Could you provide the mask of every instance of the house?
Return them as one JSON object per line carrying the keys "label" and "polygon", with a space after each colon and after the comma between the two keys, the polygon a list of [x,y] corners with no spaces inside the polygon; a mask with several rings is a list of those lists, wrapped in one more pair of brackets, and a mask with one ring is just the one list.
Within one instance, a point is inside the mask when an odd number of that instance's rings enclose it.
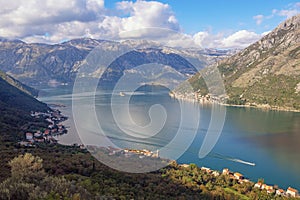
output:
{"label": "house", "polygon": [[230,173],[229,169],[228,168],[224,168],[222,172],[222,174],[227,175],[231,174]]}
{"label": "house", "polygon": [[49,135],[50,134],[50,130],[48,129],[47,128],[44,132],[44,135]]}
{"label": "house", "polygon": [[257,182],[254,186],[256,188],[257,188],[261,189],[263,184],[261,182]]}
{"label": "house", "polygon": [[247,183],[252,182],[248,179],[245,179],[243,176],[243,179],[239,180],[239,183],[244,184],[242,183]]}
{"label": "house", "polygon": [[221,174],[217,171],[213,171],[212,175],[214,175],[216,177],[220,175]]}
{"label": "house", "polygon": [[25,134],[26,140],[31,141],[33,140],[33,133],[28,132]]}
{"label": "house", "polygon": [[267,191],[272,190],[274,190],[274,187],[272,186],[266,185],[265,188]]}
{"label": "house", "polygon": [[292,197],[294,197],[298,196],[298,190],[297,190],[293,188],[289,187],[286,192],[286,194]]}
{"label": "house", "polygon": [[213,171],[209,168],[205,167],[201,167],[201,171],[202,170],[208,173],[211,173]]}
{"label": "house", "polygon": [[188,168],[190,166],[187,164],[180,164],[179,166],[184,168]]}
{"label": "house", "polygon": [[34,137],[41,137],[42,135],[40,131],[38,131],[34,133]]}
{"label": "house", "polygon": [[243,175],[237,172],[235,174],[234,172],[234,177],[239,180],[242,180],[243,179]]}
{"label": "house", "polygon": [[276,195],[283,196],[285,195],[285,191],[283,189],[279,189],[277,190],[276,191]]}

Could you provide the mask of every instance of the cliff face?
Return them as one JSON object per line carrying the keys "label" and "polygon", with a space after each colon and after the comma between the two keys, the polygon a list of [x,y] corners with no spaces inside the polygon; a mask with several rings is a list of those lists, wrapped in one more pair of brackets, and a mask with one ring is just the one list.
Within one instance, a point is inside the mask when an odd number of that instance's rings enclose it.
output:
{"label": "cliff face", "polygon": [[[217,66],[223,78],[227,93],[229,97],[228,104],[238,104],[255,105],[262,104],[268,107],[292,109],[300,109],[300,35],[300,14],[283,22],[275,29],[260,40],[233,56],[218,62]],[[200,93],[206,90],[200,85],[204,86],[199,77],[193,77],[190,81],[196,86],[195,91],[200,89]]]}

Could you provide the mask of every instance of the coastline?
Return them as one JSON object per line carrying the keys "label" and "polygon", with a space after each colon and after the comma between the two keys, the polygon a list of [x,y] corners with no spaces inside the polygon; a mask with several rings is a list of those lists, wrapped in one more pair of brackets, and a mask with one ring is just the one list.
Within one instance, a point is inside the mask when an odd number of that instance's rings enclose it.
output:
{"label": "coastline", "polygon": [[[222,175],[227,176],[231,179],[236,181],[239,184],[243,184],[247,183],[251,184],[253,189],[256,188],[262,191],[265,190],[270,194],[274,194],[274,196],[278,196],[276,192],[282,190],[286,191],[293,186],[290,185],[288,188],[283,189],[278,184],[271,185],[261,180],[265,179],[262,177],[256,181],[252,180],[246,176],[238,172],[234,172],[227,168],[223,168],[221,171],[209,168],[204,166],[200,166],[193,163],[179,163],[175,160],[171,160],[167,158],[163,158],[159,156],[158,150],[154,152],[146,149],[141,150],[137,149],[122,149],[114,148],[110,146],[106,147],[86,146],[85,148],[93,155],[97,157],[101,151],[101,157],[107,156],[107,159],[112,158],[122,159],[121,158],[132,162],[127,162],[127,164],[132,164],[136,162],[144,162],[150,164],[154,161],[156,162],[169,163],[168,166],[178,166],[178,169],[183,169],[181,170],[192,168],[195,166],[200,170],[208,174],[212,175],[216,178]],[[146,162],[149,158],[151,162]],[[300,196],[296,196],[299,198]]]}
{"label": "coastline", "polygon": [[173,92],[168,95],[172,98],[188,102],[198,103],[204,105],[204,104],[211,105],[215,104],[222,105],[227,107],[231,107],[250,108],[254,108],[262,110],[275,111],[280,111],[291,112],[300,113],[300,110],[290,108],[274,106],[271,106],[267,104],[256,104],[254,103],[241,105],[237,104],[233,104],[223,103],[219,101],[215,100],[212,100],[205,97],[200,98],[196,98],[184,97]]}
{"label": "coastline", "polygon": [[[188,98],[181,98],[181,100],[185,100],[191,102],[198,103],[196,104],[201,103],[196,100],[197,99]],[[225,105],[223,106],[236,107],[249,107],[259,109],[259,108],[251,106],[238,105],[234,106],[236,105]],[[203,104],[208,104],[206,105],[213,104],[217,104],[217,102],[211,102],[207,101],[202,103]],[[71,146],[74,144],[64,144],[59,142],[62,145]],[[70,130],[66,135],[63,136],[65,136],[70,134],[70,133],[72,134]],[[63,107],[62,107],[58,109],[62,109],[62,111],[66,109]],[[67,113],[69,112],[65,113],[64,112],[62,113],[67,114],[68,117],[68,115]],[[62,122],[65,124],[67,121]],[[66,104],[67,106],[68,108],[68,104]],[[265,110],[269,110],[271,109],[267,109]],[[218,103],[218,104],[222,105],[219,103]],[[69,118],[68,120],[70,120]],[[80,144],[79,142],[78,144]]]}

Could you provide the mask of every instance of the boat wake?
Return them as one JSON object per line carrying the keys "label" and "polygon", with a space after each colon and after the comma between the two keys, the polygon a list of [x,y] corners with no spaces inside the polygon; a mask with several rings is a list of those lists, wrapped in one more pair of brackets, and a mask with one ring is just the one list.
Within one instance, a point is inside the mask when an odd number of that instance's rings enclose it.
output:
{"label": "boat wake", "polygon": [[226,156],[219,154],[214,154],[210,156],[216,158],[217,158],[225,160],[229,160],[230,161],[239,163],[252,166],[255,166],[256,164],[252,162],[245,161],[240,159],[227,156]]}
{"label": "boat wake", "polygon": [[231,161],[240,163],[252,166],[255,166],[255,163],[250,162],[239,159],[229,159],[227,160],[231,160]]}

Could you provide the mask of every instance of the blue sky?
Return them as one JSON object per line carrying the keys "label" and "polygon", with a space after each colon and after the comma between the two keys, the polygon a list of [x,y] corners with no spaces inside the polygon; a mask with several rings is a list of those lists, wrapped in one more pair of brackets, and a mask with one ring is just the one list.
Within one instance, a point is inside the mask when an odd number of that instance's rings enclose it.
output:
{"label": "blue sky", "polygon": [[[253,17],[258,15],[271,16],[274,9],[275,10],[296,10],[295,6],[298,2],[298,12],[300,12],[300,1],[286,0],[228,0],[188,0],[184,1],[176,0],[161,0],[160,2],[170,5],[183,30],[188,33],[192,34],[201,31],[209,30],[214,33],[236,31],[241,29],[245,29],[261,33],[272,30],[281,22],[286,19],[286,16],[279,16],[277,15],[269,19],[264,20],[261,24],[257,25],[256,21]],[[114,0],[104,2],[107,8],[113,9],[118,1]]]}
{"label": "blue sky", "polygon": [[80,37],[89,37],[97,39],[122,39],[126,38],[126,33],[135,31],[135,37],[142,39],[152,37],[151,39],[155,39],[154,35],[161,37],[164,36],[147,30],[152,27],[167,29],[181,34],[188,38],[189,42],[173,35],[163,39],[169,41],[168,45],[181,46],[185,45],[206,48],[218,48],[222,49],[235,48],[243,48],[256,41],[273,29],[280,23],[289,17],[300,13],[300,1],[286,0],[226,0],[221,1],[211,0],[177,0],[143,1],[144,0],[132,1],[102,0],[45,0],[41,1],[37,0],[16,0],[12,1],[0,0],[0,37],[15,38],[23,40],[27,42],[36,42],[55,43]]}

